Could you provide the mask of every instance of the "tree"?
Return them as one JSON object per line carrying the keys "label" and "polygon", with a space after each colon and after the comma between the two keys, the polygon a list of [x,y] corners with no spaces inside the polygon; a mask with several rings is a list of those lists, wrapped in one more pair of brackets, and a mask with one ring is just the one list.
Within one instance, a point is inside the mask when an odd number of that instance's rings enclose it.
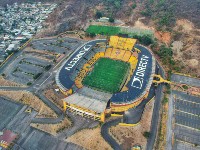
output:
{"label": "tree", "polygon": [[102,17],[103,16],[102,12],[97,11],[95,17],[98,19]]}
{"label": "tree", "polygon": [[143,135],[147,140],[150,136],[150,132],[145,131],[143,134]]}
{"label": "tree", "polygon": [[109,20],[109,22],[113,23],[114,22],[114,18],[110,17]]}
{"label": "tree", "polygon": [[2,73],[2,76],[5,77],[5,73]]}
{"label": "tree", "polygon": [[146,35],[145,35],[141,37],[141,40],[143,44],[148,46],[149,45],[153,43],[152,38],[150,36]]}
{"label": "tree", "polygon": [[88,35],[92,38],[96,36],[96,34],[95,33],[91,33]]}
{"label": "tree", "polygon": [[135,2],[132,6],[132,9],[135,9],[137,6]]}

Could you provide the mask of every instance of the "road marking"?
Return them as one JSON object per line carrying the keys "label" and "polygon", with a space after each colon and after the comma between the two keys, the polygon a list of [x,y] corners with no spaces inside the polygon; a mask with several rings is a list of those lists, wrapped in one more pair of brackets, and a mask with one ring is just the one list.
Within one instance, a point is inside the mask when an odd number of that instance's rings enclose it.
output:
{"label": "road marking", "polygon": [[200,117],[200,116],[195,114],[183,111],[176,109],[174,110],[180,112],[181,112],[185,114],[188,114],[193,116]]}
{"label": "road marking", "polygon": [[[176,139],[176,141],[186,144],[193,146],[194,146],[194,144],[189,142],[178,139]],[[198,145],[197,147],[199,147]]]}
{"label": "road marking", "polygon": [[175,102],[177,100],[185,101],[191,103],[192,103],[200,105],[200,103],[195,102],[186,100],[184,99],[179,98],[175,98]]}
{"label": "road marking", "polygon": [[48,78],[47,78],[39,85],[42,86],[48,79],[49,77],[50,78],[52,74],[51,72],[50,75],[49,74]]}
{"label": "road marking", "polygon": [[175,123],[176,125],[188,128],[193,130],[200,131],[200,129],[195,128],[184,125],[177,123]]}

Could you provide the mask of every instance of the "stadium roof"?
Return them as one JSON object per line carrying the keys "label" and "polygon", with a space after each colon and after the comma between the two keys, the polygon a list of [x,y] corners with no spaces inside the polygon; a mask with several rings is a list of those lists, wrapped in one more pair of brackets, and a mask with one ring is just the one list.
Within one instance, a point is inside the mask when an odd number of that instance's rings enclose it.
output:
{"label": "stadium roof", "polygon": [[107,102],[105,101],[99,101],[101,100],[91,98],[78,93],[75,93],[64,99],[65,102],[79,106],[83,108],[84,108],[94,111],[98,113],[100,113],[104,112],[105,108],[106,110]]}

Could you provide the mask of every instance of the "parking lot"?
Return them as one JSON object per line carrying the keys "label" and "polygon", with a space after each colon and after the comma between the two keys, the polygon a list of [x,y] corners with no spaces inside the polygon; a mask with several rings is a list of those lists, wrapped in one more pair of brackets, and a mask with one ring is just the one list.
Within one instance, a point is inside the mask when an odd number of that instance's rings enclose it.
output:
{"label": "parking lot", "polygon": [[80,44],[80,41],[75,39],[65,38],[54,38],[54,39],[38,40],[33,41],[32,44],[32,48],[39,50],[43,50],[51,52],[61,53],[65,53],[68,50],[72,49],[76,47]]}
{"label": "parking lot", "polygon": [[41,74],[42,76],[42,73],[50,69],[51,67],[51,62],[49,62],[46,60],[41,59],[37,57],[34,57],[34,55],[25,54],[17,58],[12,64],[9,68],[9,71],[7,68],[6,76],[7,74],[7,79],[9,79],[15,82],[23,84],[28,85],[32,84],[34,81],[35,80],[40,77]]}
{"label": "parking lot", "polygon": [[30,86],[31,85],[41,76],[55,65],[66,56],[67,56],[75,50],[75,49],[83,42],[78,40],[69,38],[56,38],[52,39],[42,39],[33,41],[30,45],[31,46],[24,49],[22,54],[17,57],[4,72],[6,80],[10,80],[21,84]]}
{"label": "parking lot", "polygon": [[[168,115],[167,130],[167,136],[166,149],[181,150],[199,150],[200,148],[200,97],[195,96],[190,94],[189,92],[179,91],[175,88],[171,92],[169,99]],[[196,87],[196,88],[200,87],[200,81],[196,78],[192,78],[190,77],[177,74],[173,74],[171,77],[171,81],[180,84],[185,84],[188,86]]]}
{"label": "parking lot", "polygon": [[17,142],[18,143],[14,145],[13,149],[17,149],[21,150],[25,149],[26,150],[44,150],[42,149],[49,150],[61,150],[72,149],[80,150],[84,149],[79,146],[71,143],[68,143],[62,140],[57,139],[57,138],[50,135],[44,132],[38,130],[31,127],[28,127]]}
{"label": "parking lot", "polygon": [[0,116],[0,131],[4,129],[9,122],[9,120],[10,122],[13,118],[18,112],[22,107],[22,105],[18,103],[14,103],[5,99],[5,98],[0,97],[0,113],[1,111]]}
{"label": "parking lot", "polygon": [[84,149],[74,144],[65,142],[66,141],[61,140],[46,133],[38,130],[34,128],[30,127],[31,120],[37,115],[37,112],[32,109],[32,111],[30,112],[25,112],[28,108],[28,106],[13,102],[1,97],[0,98],[0,131],[4,129],[5,128],[10,130],[16,133],[19,137],[19,139],[15,142],[13,148],[11,149],[18,150],[22,150],[26,149],[33,150],[47,149],[51,150],[55,150],[60,149],[58,150],[73,149],[81,150]]}
{"label": "parking lot", "polygon": [[193,96],[187,94],[182,92],[176,91],[172,91],[173,102],[174,106],[174,116],[173,118],[174,122],[174,126],[173,130],[174,134],[174,144],[173,149],[178,150],[193,150],[200,149],[200,102],[200,98]]}

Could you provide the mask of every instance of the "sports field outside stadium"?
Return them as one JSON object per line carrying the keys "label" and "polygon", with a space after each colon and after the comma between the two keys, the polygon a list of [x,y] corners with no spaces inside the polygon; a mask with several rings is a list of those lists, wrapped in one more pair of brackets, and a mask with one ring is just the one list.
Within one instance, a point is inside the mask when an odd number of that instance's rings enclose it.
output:
{"label": "sports field outside stadium", "polygon": [[126,79],[129,72],[130,64],[122,61],[110,59],[108,58],[101,58],[95,63],[94,67],[90,73],[85,77],[83,81],[83,85],[96,89],[102,91],[111,93],[115,93],[119,91]]}

